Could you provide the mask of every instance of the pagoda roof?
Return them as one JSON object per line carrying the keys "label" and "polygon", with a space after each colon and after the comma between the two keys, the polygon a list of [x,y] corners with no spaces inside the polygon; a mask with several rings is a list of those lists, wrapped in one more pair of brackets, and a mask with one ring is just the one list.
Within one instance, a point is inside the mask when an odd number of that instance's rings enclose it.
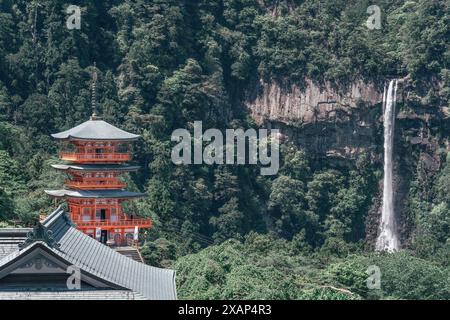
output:
{"label": "pagoda roof", "polygon": [[65,131],[57,133],[51,135],[53,138],[65,140],[65,139],[80,140],[107,140],[130,141],[138,139],[140,135],[133,134],[125,131],[114,126],[102,120],[95,118],[91,118],[91,119],[75,127]]}
{"label": "pagoda roof", "polygon": [[84,190],[64,189],[59,190],[44,190],[46,194],[47,194],[53,197],[62,198],[66,197],[67,198],[85,198],[92,199],[113,198],[133,198],[142,197],[146,195],[143,193],[134,192],[123,190]]}
{"label": "pagoda roof", "polygon": [[[141,263],[121,254],[78,230],[72,225],[64,209],[59,207],[33,229],[0,229],[0,253],[5,253],[0,256],[0,299],[83,299],[105,300],[114,299],[141,299],[168,300],[177,298],[174,270],[158,268]],[[31,282],[25,283],[17,280],[12,287],[8,276],[19,270],[23,273],[35,264],[39,258],[40,268],[36,267],[37,271],[41,270],[42,266],[48,266],[57,274],[68,276],[66,270],[68,266],[80,268],[81,282],[91,285],[79,290],[70,290],[58,286],[33,271],[28,275],[36,278],[32,281],[34,288],[29,287]]]}
{"label": "pagoda roof", "polygon": [[140,166],[131,166],[116,164],[53,164],[52,167],[58,170],[62,170],[64,171],[68,170],[83,171],[135,171],[139,170]]}

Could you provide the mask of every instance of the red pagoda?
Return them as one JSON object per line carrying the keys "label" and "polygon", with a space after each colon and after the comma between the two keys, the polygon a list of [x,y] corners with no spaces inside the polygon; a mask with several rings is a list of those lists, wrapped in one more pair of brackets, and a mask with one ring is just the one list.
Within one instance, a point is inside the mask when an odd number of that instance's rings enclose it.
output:
{"label": "red pagoda", "polygon": [[121,246],[137,242],[139,229],[151,227],[153,222],[149,219],[139,218],[130,213],[123,212],[121,205],[123,201],[144,196],[144,194],[125,190],[126,184],[118,178],[125,172],[137,171],[139,167],[124,164],[132,159],[131,143],[139,138],[140,136],[122,130],[104,121],[95,114],[95,79],[94,77],[93,92],[93,102],[94,112],[89,120],[71,129],[51,135],[62,142],[64,150],[60,152],[60,159],[67,162],[63,164],[51,165],[56,169],[67,173],[70,178],[65,182],[66,188],[61,190],[45,190],[47,194],[53,197],[67,199],[71,220],[79,230],[105,244]]}

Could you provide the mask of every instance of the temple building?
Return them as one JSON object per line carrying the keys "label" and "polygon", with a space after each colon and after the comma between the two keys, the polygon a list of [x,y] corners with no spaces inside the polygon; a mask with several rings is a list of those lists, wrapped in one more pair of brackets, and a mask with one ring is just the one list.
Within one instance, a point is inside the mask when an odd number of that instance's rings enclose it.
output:
{"label": "temple building", "polygon": [[153,267],[136,261],[104,245],[75,228],[63,208],[59,207],[44,220],[38,223],[35,228],[0,228],[0,300],[172,300],[177,298],[175,279],[175,271]]}
{"label": "temple building", "polygon": [[128,244],[137,240],[139,229],[152,227],[151,219],[138,218],[134,213],[127,213],[122,210],[122,202],[131,199],[144,196],[144,194],[125,190],[126,185],[119,177],[124,173],[138,170],[139,167],[124,164],[132,159],[131,143],[139,138],[139,136],[122,130],[104,121],[94,113],[89,120],[69,130],[51,135],[62,142],[63,149],[60,153],[60,159],[67,163],[52,165],[56,169],[64,172],[70,177],[66,182],[66,188],[61,190],[46,190],[47,195],[57,198],[64,198],[68,204],[70,216],[73,222],[79,230],[103,243],[119,246]]}

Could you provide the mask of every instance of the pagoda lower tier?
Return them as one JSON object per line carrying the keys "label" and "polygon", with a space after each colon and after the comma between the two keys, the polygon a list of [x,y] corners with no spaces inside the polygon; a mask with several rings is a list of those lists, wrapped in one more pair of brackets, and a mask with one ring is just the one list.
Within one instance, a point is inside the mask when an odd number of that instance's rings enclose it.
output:
{"label": "pagoda lower tier", "polygon": [[123,201],[143,196],[145,194],[121,190],[91,190],[63,189],[61,190],[44,190],[47,194],[55,198],[65,198],[69,207],[70,216],[72,221],[80,231],[106,244],[115,245],[119,246],[129,244],[137,239],[137,234],[139,229],[152,227],[152,223],[151,219],[141,218],[123,212],[121,204]]}

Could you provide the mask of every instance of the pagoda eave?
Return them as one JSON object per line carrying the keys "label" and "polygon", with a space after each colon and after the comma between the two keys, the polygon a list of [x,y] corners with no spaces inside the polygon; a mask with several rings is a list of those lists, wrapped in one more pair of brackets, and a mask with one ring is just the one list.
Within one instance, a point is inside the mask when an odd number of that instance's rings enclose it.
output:
{"label": "pagoda eave", "polygon": [[133,134],[125,131],[114,126],[102,120],[89,120],[75,127],[65,131],[53,134],[51,136],[56,139],[63,140],[74,140],[97,141],[134,141],[141,137],[139,135]]}
{"label": "pagoda eave", "polygon": [[70,171],[68,170],[75,171],[113,171],[130,172],[139,170],[140,166],[127,166],[119,164],[62,164],[53,164],[51,165],[54,169],[62,171]]}
{"label": "pagoda eave", "polygon": [[72,221],[78,229],[82,230],[91,229],[99,227],[104,230],[108,230],[120,228],[129,228],[129,229],[137,227],[142,228],[152,228],[152,220],[149,218],[139,218],[137,219],[123,219],[116,221],[101,221],[97,220],[89,221]]}
{"label": "pagoda eave", "polygon": [[133,138],[98,138],[100,137],[94,138],[86,138],[74,136],[69,136],[62,138],[57,137],[52,135],[53,138],[57,140],[64,141],[105,141],[124,142],[130,142],[138,140],[140,136]]}
{"label": "pagoda eave", "polygon": [[144,197],[145,195],[144,193],[134,192],[122,190],[80,190],[63,189],[59,190],[44,190],[47,195],[57,198],[73,198],[96,199],[107,199],[111,198],[126,199]]}

